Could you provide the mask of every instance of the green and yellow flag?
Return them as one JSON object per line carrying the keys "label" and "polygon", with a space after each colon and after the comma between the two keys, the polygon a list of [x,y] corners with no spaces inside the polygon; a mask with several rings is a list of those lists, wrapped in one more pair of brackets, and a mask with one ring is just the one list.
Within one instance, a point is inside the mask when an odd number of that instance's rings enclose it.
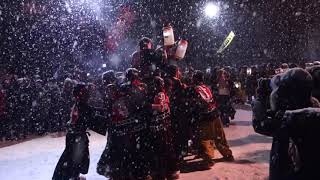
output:
{"label": "green and yellow flag", "polygon": [[218,50],[217,53],[221,53],[229,46],[233,39],[234,39],[235,35],[233,31],[231,31],[222,44]]}

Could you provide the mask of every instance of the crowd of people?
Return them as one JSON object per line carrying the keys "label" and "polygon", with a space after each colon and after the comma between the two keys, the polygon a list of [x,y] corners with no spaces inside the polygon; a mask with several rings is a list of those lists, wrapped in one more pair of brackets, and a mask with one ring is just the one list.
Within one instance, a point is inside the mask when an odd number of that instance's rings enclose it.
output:
{"label": "crowd of people", "polygon": [[[50,133],[51,135],[56,136],[58,132],[64,131],[65,123],[69,120],[70,109],[73,103],[72,91],[74,85],[78,82],[84,81],[89,82],[93,95],[90,99],[91,105],[93,102],[95,106],[102,106],[103,102],[102,98],[103,94],[102,78],[89,81],[85,78],[87,73],[81,76],[78,74],[70,75],[64,80],[59,80],[53,79],[43,80],[40,76],[36,75],[31,77],[27,76],[18,77],[16,74],[9,71],[1,75],[0,92],[0,115],[1,121],[0,140],[14,140],[23,139],[29,135],[41,135]],[[231,118],[233,119],[235,112],[233,106],[235,104],[250,104],[256,96],[255,91],[258,85],[258,79],[271,77],[277,73],[283,72],[290,67],[299,67],[294,64],[283,64],[278,68],[268,65],[259,67],[255,66],[244,66],[240,68],[228,67],[213,67],[202,71],[205,77],[205,84],[207,84],[216,96],[222,116],[222,121],[225,126],[229,126]],[[191,78],[195,71],[192,67],[181,70],[181,81],[187,85],[191,85]],[[124,72],[116,72],[115,75],[117,80],[117,84],[121,84],[124,79]],[[320,64],[315,61],[315,65]]]}
{"label": "crowd of people", "polygon": [[[126,70],[124,74],[118,74],[111,70],[106,72],[102,76],[101,96],[104,104],[99,108],[89,105],[90,96],[95,96],[90,87],[82,84],[77,84],[73,92],[75,102],[71,112],[71,118],[67,125],[66,147],[55,169],[53,179],[63,179],[78,178],[80,173],[86,174],[88,170],[88,147],[87,128],[104,135],[108,134],[106,147],[97,165],[97,173],[112,179],[178,179],[183,159],[188,153],[192,153],[201,158],[208,168],[214,164],[214,149],[217,148],[226,161],[234,161],[233,156],[226,139],[215,96],[210,87],[205,84],[205,74],[201,71],[194,71],[189,78],[187,84],[182,81],[181,72],[177,66],[164,63],[158,53],[150,48],[151,41],[143,38],[138,55],[133,56],[132,67]],[[188,146],[191,140],[192,145]]]}
{"label": "crowd of people", "polygon": [[319,81],[320,63],[315,62],[304,67],[294,64],[283,64],[277,68],[270,64],[263,66],[244,66],[238,69],[231,67],[213,67],[200,71],[189,67],[182,71],[178,66],[168,63],[169,56],[164,49],[153,50],[151,39],[143,38],[139,44],[140,50],[132,55],[132,67],[123,72],[107,71],[98,79],[91,82],[82,83],[83,79],[77,75],[68,77],[62,82],[50,78],[45,83],[39,76],[29,77],[19,77],[9,72],[2,79],[0,91],[0,140],[16,140],[25,138],[30,135],[43,135],[49,133],[54,136],[66,135],[66,147],[58,162],[53,176],[55,180],[79,179],[80,174],[87,174],[89,165],[88,129],[107,136],[107,144],[97,165],[97,174],[113,179],[178,179],[180,170],[184,157],[191,153],[202,159],[209,168],[214,164],[214,148],[218,150],[226,161],[234,161],[233,156],[226,139],[223,127],[228,127],[236,112],[234,103],[253,104],[253,127],[257,133],[274,137],[270,161],[270,179],[298,179],[316,176],[313,164],[316,158],[317,146],[312,146],[312,137],[317,133],[319,110],[311,107],[319,107],[320,88]]}

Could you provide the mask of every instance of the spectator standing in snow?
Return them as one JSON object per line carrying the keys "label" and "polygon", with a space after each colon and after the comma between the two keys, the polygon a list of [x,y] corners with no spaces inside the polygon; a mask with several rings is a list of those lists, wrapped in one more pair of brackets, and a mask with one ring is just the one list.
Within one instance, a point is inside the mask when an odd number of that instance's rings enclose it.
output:
{"label": "spectator standing in snow", "polygon": [[245,82],[246,86],[246,94],[248,98],[248,102],[250,103],[252,102],[252,98],[255,97],[255,91],[257,87],[257,82],[258,76],[257,71],[255,67],[250,67],[252,68],[247,68],[247,73],[246,84]]}
{"label": "spectator standing in snow", "polygon": [[34,129],[34,133],[37,135],[42,135],[48,132],[48,123],[47,125],[48,120],[45,113],[46,113],[45,108],[46,103],[44,94],[43,81],[40,79],[36,79],[34,83],[33,89],[32,102],[32,125]]}
{"label": "spectator standing in snow", "polygon": [[55,81],[56,80],[51,79],[46,85],[45,90],[45,107],[47,118],[48,127],[48,131],[52,134],[52,137],[56,137],[58,136],[58,132],[63,128],[63,123],[59,120],[61,120],[60,111],[61,93],[59,88]]}
{"label": "spectator standing in snow", "polygon": [[139,45],[139,51],[134,52],[132,55],[131,65],[132,67],[137,69],[140,70],[142,64],[142,60],[143,56],[142,56],[144,51],[147,51],[152,49],[153,43],[152,45],[152,40],[146,37],[144,37],[140,40]]}
{"label": "spectator standing in snow", "polygon": [[58,135],[59,136],[60,136],[63,134],[61,133],[65,131],[65,128],[64,128],[67,122],[69,121],[70,117],[70,113],[73,103],[73,97],[72,93],[74,85],[74,83],[70,78],[66,78],[64,81],[62,91],[61,93],[60,104],[59,110],[60,109],[59,115],[60,113],[59,126],[57,127]]}
{"label": "spectator standing in snow", "polygon": [[[319,115],[320,117],[319,104],[312,96],[312,90],[313,86],[312,77],[308,72],[300,68],[293,68],[282,74],[278,74],[270,80],[267,79],[259,80],[257,91],[258,98],[253,103],[253,127],[256,132],[264,135],[273,137],[270,159],[269,180],[283,180],[302,179],[320,179],[320,174],[317,172],[319,167],[314,164],[319,163],[320,159],[316,154],[320,151],[319,146],[314,146],[314,139],[320,131],[320,126]],[[270,106],[267,105],[270,100]],[[316,108],[309,108],[311,107],[318,107]]]}
{"label": "spectator standing in snow", "polygon": [[217,83],[218,95],[217,99],[218,105],[218,107],[221,113],[221,116],[223,124],[228,127],[230,124],[230,118],[233,119],[234,119],[235,111],[233,107],[232,106],[231,98],[233,94],[234,90],[234,84],[230,78],[230,75],[226,70],[222,69],[218,71]]}

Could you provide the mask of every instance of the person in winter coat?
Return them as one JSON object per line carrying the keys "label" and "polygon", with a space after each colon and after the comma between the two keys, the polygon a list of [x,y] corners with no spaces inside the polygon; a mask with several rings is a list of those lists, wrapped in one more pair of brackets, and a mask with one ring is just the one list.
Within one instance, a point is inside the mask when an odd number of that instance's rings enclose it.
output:
{"label": "person in winter coat", "polygon": [[132,58],[131,63],[132,68],[135,68],[139,70],[141,67],[141,61],[142,61],[141,57],[141,53],[145,50],[151,50],[153,45],[152,42],[152,40],[146,37],[143,37],[139,42],[139,51],[137,51],[132,54]]}
{"label": "person in winter coat", "polygon": [[111,126],[108,130],[108,139],[107,146],[98,164],[98,173],[112,179],[147,179],[150,175],[147,157],[147,149],[146,138],[147,130],[146,91],[146,85],[139,80],[139,73],[137,69],[133,68],[126,69],[126,82],[119,87],[118,92],[119,93],[112,104],[112,110],[111,117],[112,121]]}
{"label": "person in winter coat", "polygon": [[[40,79],[38,79],[34,81],[33,89],[32,102],[32,124],[34,131],[35,134],[38,135],[42,135],[46,133],[48,129],[47,123],[48,119],[46,117],[46,111],[44,111],[45,107],[45,103],[46,99],[45,100],[44,94],[43,81]],[[70,109],[68,113],[70,116]]]}
{"label": "person in winter coat", "polygon": [[116,75],[114,71],[113,70],[109,70],[109,71],[104,72],[102,76],[102,84],[101,93],[103,97],[103,107],[106,108],[108,113],[111,114],[112,104],[112,103],[114,100],[116,93],[118,85],[116,81],[117,81]]}
{"label": "person in winter coat", "polygon": [[196,71],[193,77],[194,86],[192,87],[191,100],[190,104],[192,104],[194,136],[193,142],[196,146],[199,155],[204,161],[208,163],[208,166],[212,166],[214,163],[213,159],[214,157],[214,144],[225,159],[229,161],[233,161],[232,151],[230,149],[226,139],[222,124],[217,107],[215,99],[209,87],[204,84],[204,74],[200,71]]}
{"label": "person in winter coat", "polygon": [[20,78],[17,80],[19,89],[18,90],[18,98],[16,110],[16,119],[17,117],[15,124],[16,129],[15,132],[18,137],[18,138],[23,139],[27,137],[31,131],[32,127],[31,115],[32,101],[31,96],[32,98],[32,91],[31,82],[29,78],[25,77],[26,78]]}
{"label": "person in winter coat", "polygon": [[221,113],[221,115],[222,121],[225,126],[229,127],[230,123],[230,118],[233,120],[236,112],[234,108],[232,106],[231,98],[234,94],[234,84],[230,78],[230,75],[226,70],[222,69],[218,71],[217,83],[218,95],[217,97],[218,107]]}
{"label": "person in winter coat", "polygon": [[60,104],[60,115],[59,126],[57,127],[58,135],[59,136],[61,136],[65,130],[64,128],[66,124],[69,120],[70,113],[73,103],[73,97],[72,92],[74,84],[74,83],[70,78],[66,78],[64,81],[63,88],[61,93]]}
{"label": "person in winter coat", "polygon": [[60,106],[61,98],[61,93],[59,87],[55,81],[56,80],[50,79],[50,81],[46,84],[45,88],[44,99],[45,100],[44,105],[44,111],[47,113],[43,113],[46,115],[45,119],[47,122],[48,126],[48,130],[51,134],[52,137],[56,137],[58,136],[58,132],[62,129],[63,126],[61,122]]}
{"label": "person in winter coat", "polygon": [[180,166],[183,160],[183,156],[186,156],[187,149],[188,145],[189,133],[189,124],[190,120],[187,118],[186,113],[190,113],[188,104],[186,103],[187,101],[186,85],[181,82],[180,77],[180,71],[178,67],[174,65],[170,65],[167,71],[167,75],[165,80],[167,85],[170,85],[166,89],[170,100],[171,122],[171,129],[173,137],[173,145],[176,157],[176,166],[174,169],[176,175],[178,178],[180,171]]}
{"label": "person in winter coat", "polygon": [[151,78],[162,69],[163,63],[162,51],[157,51],[153,49],[153,47],[151,39],[145,37],[140,40],[139,44],[140,50],[135,52],[132,56],[132,60],[131,65],[134,69],[135,68],[140,71],[140,75],[143,81],[147,81]]}
{"label": "person in winter coat", "polygon": [[251,103],[253,98],[251,97],[255,97],[255,90],[257,87],[257,72],[255,67],[248,67],[247,70],[247,76],[245,84],[246,88],[246,94],[248,98],[248,102]]}
{"label": "person in winter coat", "polygon": [[320,150],[318,146],[314,144],[314,139],[320,131],[319,121],[320,113],[319,108],[309,108],[315,106],[319,107],[319,103],[311,95],[313,83],[311,75],[306,71],[300,68],[293,68],[284,73],[275,76],[270,80],[264,79],[259,81],[257,91],[258,98],[253,103],[253,127],[256,132],[273,138],[272,146],[270,154],[269,180],[286,180],[319,179],[318,166],[320,159],[317,155]]}
{"label": "person in winter coat", "polygon": [[[99,118],[96,114],[96,110],[88,105],[89,93],[87,86],[83,84],[78,84],[74,87],[73,94],[75,98],[75,103],[72,108],[70,121],[67,124],[66,147],[57,164],[52,178],[54,180],[74,180],[83,179],[83,177],[79,177],[80,173],[83,174],[87,174],[89,166],[89,141],[88,137],[89,133],[87,132],[88,128],[95,130],[99,128],[106,123],[104,118]],[[106,133],[104,132],[96,131],[103,135]],[[94,121],[98,121],[103,122],[98,124]],[[102,128],[103,131],[106,128]]]}
{"label": "person in winter coat", "polygon": [[174,172],[175,155],[173,150],[172,141],[171,121],[170,116],[170,109],[169,98],[165,91],[164,80],[159,76],[153,78],[152,82],[150,82],[148,89],[148,96],[150,103],[149,107],[150,113],[148,120],[148,130],[147,141],[149,150],[148,155],[150,162],[151,174],[153,179],[159,179],[157,180],[166,179],[176,179]]}
{"label": "person in winter coat", "polygon": [[[106,71],[102,76],[103,86],[101,90],[101,94],[103,94],[103,106],[106,110],[103,114],[111,119],[114,114],[113,113],[113,108],[114,102],[116,102],[120,96],[119,89],[120,91],[120,89],[116,81],[115,71],[111,70],[110,71]],[[108,128],[108,138],[106,146],[101,156],[97,165],[97,173],[103,176],[108,177],[117,178],[113,176],[113,169],[109,169],[110,165],[108,165],[108,161],[110,157],[108,156],[110,152],[110,148],[112,148],[112,142],[117,141],[117,138],[113,138],[116,136],[113,136],[112,132],[112,128]]]}

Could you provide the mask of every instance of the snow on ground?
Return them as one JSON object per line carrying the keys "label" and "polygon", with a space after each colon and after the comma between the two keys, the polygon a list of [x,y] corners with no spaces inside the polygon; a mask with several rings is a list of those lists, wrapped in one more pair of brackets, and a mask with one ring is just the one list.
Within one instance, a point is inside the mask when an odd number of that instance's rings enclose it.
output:
{"label": "snow on ground", "polygon": [[[271,144],[271,139],[267,137],[256,134],[253,130],[251,124],[251,111],[238,110],[233,125],[225,129],[226,134],[234,154],[236,162],[222,162],[218,161],[210,170],[202,170],[198,168],[194,168],[192,162],[185,167],[181,175],[181,179],[186,180],[216,180],[220,179],[227,180],[255,180],[266,179],[268,175],[268,167],[269,155]],[[11,146],[0,148],[0,180],[14,180],[18,179],[33,180],[50,180],[57,162],[64,148],[65,138],[53,138],[45,136]],[[90,154],[91,162],[89,172],[86,176],[88,180],[102,180],[106,178],[99,176],[96,172],[96,165],[105,146],[106,142],[106,137],[91,132],[90,141]],[[217,151],[217,159],[221,157]]]}

